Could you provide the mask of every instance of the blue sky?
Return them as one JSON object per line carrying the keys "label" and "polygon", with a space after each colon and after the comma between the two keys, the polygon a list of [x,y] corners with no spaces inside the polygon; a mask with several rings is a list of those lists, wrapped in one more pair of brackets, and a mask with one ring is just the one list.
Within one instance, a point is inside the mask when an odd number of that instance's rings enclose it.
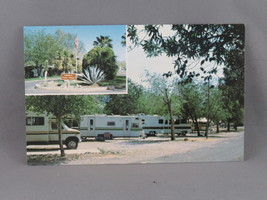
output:
{"label": "blue sky", "polygon": [[122,41],[121,37],[126,31],[126,26],[124,25],[92,25],[84,26],[78,25],[76,26],[26,26],[25,25],[24,30],[29,30],[34,31],[43,30],[47,33],[51,33],[51,34],[55,33],[56,30],[60,29],[65,32],[68,33],[75,34],[75,30],[76,30],[78,37],[79,41],[81,41],[84,43],[86,51],[87,52],[93,48],[93,41],[95,41],[97,36],[98,37],[101,35],[105,36],[109,36],[112,40],[113,48],[114,51],[118,61],[126,61],[126,47],[122,47],[121,42]]}

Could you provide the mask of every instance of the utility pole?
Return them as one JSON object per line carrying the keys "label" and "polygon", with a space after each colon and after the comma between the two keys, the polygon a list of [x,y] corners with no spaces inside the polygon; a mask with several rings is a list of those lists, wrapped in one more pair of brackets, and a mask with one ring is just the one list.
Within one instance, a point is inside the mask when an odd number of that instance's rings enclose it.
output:
{"label": "utility pole", "polygon": [[78,42],[79,44],[78,39],[77,30],[75,26],[75,37],[76,35],[75,40],[75,47],[76,51],[75,60],[76,60],[75,64],[76,70],[76,75],[78,72],[78,68],[77,70],[78,66],[78,61],[77,63],[78,55]]}
{"label": "utility pole", "polygon": [[209,76],[208,79],[208,98],[207,105],[208,103],[207,110],[207,121],[205,135],[206,139],[208,139],[208,131],[209,127],[210,115],[210,80],[211,76]]}

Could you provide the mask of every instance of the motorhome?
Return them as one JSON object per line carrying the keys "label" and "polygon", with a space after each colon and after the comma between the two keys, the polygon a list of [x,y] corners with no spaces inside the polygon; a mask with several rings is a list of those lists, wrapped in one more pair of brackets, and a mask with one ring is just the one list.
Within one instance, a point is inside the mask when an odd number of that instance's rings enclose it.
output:
{"label": "motorhome", "polygon": [[142,128],[142,122],[140,117],[136,116],[130,116],[110,115],[85,115],[81,116],[80,124],[80,128],[81,134],[82,139],[90,138],[103,139],[112,139],[118,137],[130,138],[131,137],[145,137],[144,132]]}
{"label": "motorhome", "polygon": [[[151,115],[139,114],[138,116],[142,119],[143,123],[143,129],[145,133],[146,136],[154,136],[157,134],[170,134],[171,132],[171,122],[166,117],[155,115]],[[185,136],[186,134],[191,132],[191,123],[184,123],[186,122],[177,118],[179,117],[174,117],[174,124],[175,134],[177,134],[179,136]]]}
{"label": "motorhome", "polygon": [[[41,144],[39,145],[54,144],[59,144],[59,136],[58,134],[56,118],[50,115],[42,114],[38,114],[31,112],[27,112],[26,115],[26,137],[27,145],[36,145]],[[63,123],[61,125],[62,134],[62,138],[63,144],[64,144],[70,149],[76,149],[81,139],[80,136],[80,131],[73,129],[69,128],[68,126]]]}

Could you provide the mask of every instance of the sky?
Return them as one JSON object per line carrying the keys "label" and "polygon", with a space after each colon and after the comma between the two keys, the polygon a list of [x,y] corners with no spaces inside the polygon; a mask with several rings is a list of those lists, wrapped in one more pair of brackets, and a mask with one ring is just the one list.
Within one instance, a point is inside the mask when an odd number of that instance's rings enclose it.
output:
{"label": "sky", "polygon": [[[150,73],[155,73],[162,74],[166,73],[170,71],[174,74],[171,78],[178,78],[178,75],[175,74],[174,66],[174,62],[175,58],[167,57],[164,53],[160,56],[156,57],[148,58],[140,46],[133,49],[134,50],[127,51],[127,71],[128,77],[136,83],[144,86],[149,87],[148,83],[144,80],[146,79],[144,75],[146,70]],[[171,25],[165,25],[161,28],[161,32],[163,36],[169,36],[174,34],[175,32],[171,30]],[[202,73],[199,68],[199,65],[197,61],[189,61],[188,65],[191,64],[190,71],[194,71],[198,73]],[[215,85],[219,78],[223,76],[223,72],[222,70],[223,66],[218,66],[218,70],[217,75],[213,75],[213,79],[214,83]],[[142,24],[137,26],[139,38],[143,38],[146,36],[140,30],[143,28]],[[214,65],[211,63],[206,63],[201,66],[207,69],[210,68]],[[127,50],[131,43],[130,38],[127,38]],[[196,81],[201,81],[200,79]]]}
{"label": "sky", "polygon": [[90,51],[93,47],[93,41],[95,41],[97,36],[98,37],[101,35],[105,36],[109,36],[112,40],[113,48],[114,51],[118,61],[126,61],[126,47],[122,47],[121,42],[122,41],[121,37],[126,31],[126,25],[96,25],[80,26],[76,25],[78,26],[25,26],[24,29],[27,30],[37,31],[40,30],[44,30],[44,32],[52,34],[56,32],[59,28],[60,29],[66,33],[70,33],[73,34],[77,33],[78,39],[84,43],[86,52]]}

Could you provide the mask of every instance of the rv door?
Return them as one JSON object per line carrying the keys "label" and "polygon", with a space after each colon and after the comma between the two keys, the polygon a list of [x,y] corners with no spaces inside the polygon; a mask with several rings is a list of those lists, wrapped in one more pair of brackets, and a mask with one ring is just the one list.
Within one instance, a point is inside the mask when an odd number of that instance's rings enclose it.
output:
{"label": "rv door", "polygon": [[89,132],[94,134],[95,132],[95,119],[93,118],[89,118],[88,121],[88,130]]}
{"label": "rv door", "polygon": [[124,128],[124,133],[126,134],[122,134],[126,137],[129,137],[130,135],[130,128],[131,130],[130,124],[130,120],[129,119],[125,119]]}

